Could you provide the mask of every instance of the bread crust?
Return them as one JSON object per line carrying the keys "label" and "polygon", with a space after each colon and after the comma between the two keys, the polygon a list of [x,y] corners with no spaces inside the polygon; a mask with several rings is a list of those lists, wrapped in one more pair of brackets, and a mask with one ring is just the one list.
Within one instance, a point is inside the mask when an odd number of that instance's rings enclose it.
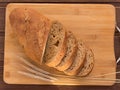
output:
{"label": "bread crust", "polygon": [[42,59],[44,51],[46,44],[47,39],[51,24],[51,21],[47,18],[38,12],[32,9],[28,8],[16,8],[10,13],[9,20],[10,18],[10,23],[19,41],[19,42],[24,48],[26,55],[31,59],[35,61],[38,61],[40,64],[42,61]]}

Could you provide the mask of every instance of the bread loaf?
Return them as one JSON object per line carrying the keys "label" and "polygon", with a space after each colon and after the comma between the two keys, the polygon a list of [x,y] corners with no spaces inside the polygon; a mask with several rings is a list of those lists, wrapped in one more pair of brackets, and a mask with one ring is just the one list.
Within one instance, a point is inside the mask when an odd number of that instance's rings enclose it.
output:
{"label": "bread loaf", "polygon": [[22,45],[27,56],[34,61],[35,61],[41,64],[45,64],[50,67],[56,68],[58,70],[63,72],[68,75],[70,75],[85,76],[89,74],[92,70],[94,65],[94,55],[91,49],[87,48],[84,42],[82,41],[78,41],[71,31],[66,31],[66,29],[62,23],[58,21],[52,21],[37,11],[34,10],[29,8],[16,8],[14,9],[13,9],[9,16],[9,20],[13,30],[18,39],[20,44]]}
{"label": "bread loaf", "polygon": [[46,43],[48,36],[51,25],[51,21],[47,18],[38,12],[32,9],[28,8],[15,8],[10,14],[9,18],[10,22],[11,25],[16,35],[19,40],[19,42],[24,48],[26,55],[30,58],[35,61],[38,61],[40,64],[42,61],[43,55],[46,44]]}

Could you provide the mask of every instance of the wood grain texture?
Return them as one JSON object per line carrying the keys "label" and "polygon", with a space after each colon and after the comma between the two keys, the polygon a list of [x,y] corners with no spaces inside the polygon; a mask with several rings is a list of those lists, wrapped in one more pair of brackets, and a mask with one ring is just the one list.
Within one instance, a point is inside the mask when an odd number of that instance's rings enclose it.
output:
{"label": "wood grain texture", "polygon": [[[0,74],[0,90],[27,90],[25,89],[31,90],[35,89],[36,90],[47,90],[51,89],[56,90],[67,90],[65,89],[74,90],[119,90],[120,86],[120,84],[114,84],[114,85],[109,87],[107,86],[101,86],[103,87],[99,86],[69,86],[59,85],[61,86],[45,85],[46,86],[42,85],[9,85],[5,83],[4,84],[3,77],[3,66],[4,58],[3,58],[4,56],[4,33],[3,34],[1,37],[0,35],[1,40],[0,38],[0,46],[2,43],[2,47],[0,47],[1,48],[0,53],[2,53],[2,55],[0,57],[0,62],[1,60],[0,65],[1,66],[0,69],[1,67]],[[115,32],[115,39],[114,37],[115,45],[114,47],[115,49],[116,60],[120,55],[120,36],[119,36],[120,34],[117,32]],[[108,4],[113,4],[116,8],[116,14],[117,12],[116,17],[117,23],[120,27],[120,23],[117,22],[120,21],[120,4],[119,2],[113,3],[112,2],[116,1],[114,0],[112,0],[111,3],[110,3]],[[0,16],[2,12],[3,13],[5,14],[5,9],[4,9],[8,3],[4,2],[5,3],[0,3],[0,7],[3,7],[1,8],[0,9],[3,9],[1,13],[0,11]],[[4,21],[0,21],[1,25],[0,23],[0,27],[4,28],[4,24],[5,26]],[[120,63],[118,63],[117,67],[117,71],[120,71]],[[107,0],[102,0],[97,3],[101,3],[101,1],[104,3],[107,3],[105,2],[104,1],[106,1]],[[89,0],[86,0],[86,3],[91,3],[91,1],[95,1],[93,0],[92,0],[89,2]],[[23,2],[27,0],[19,0],[17,1],[21,1]],[[5,19],[5,16],[1,16],[3,17],[0,17],[1,18]],[[117,75],[118,78],[120,78],[120,75]],[[28,0],[31,2],[33,2],[33,0]],[[2,31],[3,33],[4,31],[3,29]],[[57,1],[59,0],[55,0]],[[117,49],[117,53],[116,51]]]}
{"label": "wood grain texture", "polygon": [[[94,5],[86,4],[77,4],[79,5],[71,4],[66,4],[62,5],[58,4],[10,4],[7,6],[6,17],[6,24],[5,29],[6,27],[5,36],[5,45],[4,72],[4,79],[6,83],[13,84],[42,84],[69,85],[113,85],[115,81],[111,82],[101,82],[97,83],[91,80],[84,80],[86,79],[79,81],[70,81],[70,80],[65,83],[67,79],[63,79],[61,83],[61,81],[57,81],[53,83],[45,82],[41,80],[37,80],[26,77],[21,75],[17,73],[18,69],[16,69],[14,63],[18,63],[18,62],[15,57],[16,56],[22,53],[24,55],[21,57],[25,57],[23,50],[19,45],[16,40],[12,33],[12,29],[9,22],[9,18],[8,18],[10,13],[14,8],[27,6],[25,7],[29,8],[31,7],[34,9],[42,13],[48,17],[53,20],[57,20],[61,21],[66,28],[74,33],[74,34],[78,39],[82,39],[93,51],[95,58],[95,63],[94,68],[92,72],[88,77],[105,74],[106,73],[115,72],[116,70],[115,60],[114,53],[114,44],[113,40],[115,23],[115,10],[113,6],[109,5],[104,5],[98,4]],[[100,78],[110,78],[114,79],[117,77],[114,75],[110,75],[112,76],[102,77]],[[55,72],[55,71],[56,70],[52,71]]]}

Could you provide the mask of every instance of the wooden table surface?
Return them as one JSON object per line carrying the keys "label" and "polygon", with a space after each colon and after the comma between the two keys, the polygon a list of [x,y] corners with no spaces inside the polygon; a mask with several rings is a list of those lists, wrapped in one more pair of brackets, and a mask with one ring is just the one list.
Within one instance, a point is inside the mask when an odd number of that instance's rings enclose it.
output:
{"label": "wooden table surface", "polygon": [[[40,3],[44,2],[45,4],[45,2],[49,3],[47,2],[54,3],[58,2],[61,3],[90,3],[94,4],[98,3],[105,4],[111,4],[115,6],[116,8],[116,22],[119,27],[120,27],[120,0],[50,0],[52,1],[46,0],[33,0],[35,1],[29,0],[0,0],[0,90],[34,90],[32,89],[37,90],[47,90],[51,89],[58,90],[67,90],[65,89],[74,90],[81,90],[79,89],[84,90],[82,89],[87,90],[119,90],[120,88],[120,84],[115,84],[112,86],[63,86],[47,85],[9,85],[5,83],[4,84],[3,77],[3,70],[4,54],[4,44],[5,28],[5,13],[6,5],[11,2],[13,3],[14,2],[30,2],[34,3],[38,2]],[[116,60],[120,55],[120,34],[116,29],[115,31],[114,44],[115,52]],[[120,71],[120,61],[117,66],[117,71]],[[120,74],[116,76],[118,77],[116,78],[120,78]]]}

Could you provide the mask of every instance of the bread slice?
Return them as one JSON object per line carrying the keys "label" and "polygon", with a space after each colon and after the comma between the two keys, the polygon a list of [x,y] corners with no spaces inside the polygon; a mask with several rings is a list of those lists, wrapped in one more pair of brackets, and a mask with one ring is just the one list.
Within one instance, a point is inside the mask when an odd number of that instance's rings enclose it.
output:
{"label": "bread slice", "polygon": [[51,26],[50,32],[48,38],[45,51],[43,59],[44,63],[50,67],[54,67],[60,63],[62,59],[65,54],[66,50],[66,31],[64,27],[61,23],[57,21],[53,21],[52,25]]}
{"label": "bread slice", "polygon": [[85,44],[81,41],[78,41],[78,42],[77,46],[78,44],[77,48],[78,46],[77,50],[76,57],[75,55],[74,61],[70,67],[66,70],[64,72],[65,74],[70,75],[78,75],[76,74],[80,71],[78,70],[81,70],[85,61],[86,48]]}
{"label": "bread slice", "polygon": [[30,58],[35,61],[38,61],[40,64],[42,61],[42,59],[48,36],[51,25],[51,21],[47,18],[37,11],[33,9],[27,8],[21,7],[23,8],[16,8],[11,11],[9,17],[10,23],[20,43],[24,48],[26,55]]}
{"label": "bread slice", "polygon": [[91,49],[87,49],[86,53],[86,57],[85,62],[83,67],[79,73],[79,74],[77,75],[82,77],[88,75],[92,70],[94,66],[94,55]]}
{"label": "bread slice", "polygon": [[63,71],[69,68],[73,62],[73,57],[74,59],[75,53],[77,48],[76,39],[72,32],[70,31],[68,31],[67,34],[66,46],[67,50],[64,57],[63,57],[61,61],[55,68],[60,71]]}

